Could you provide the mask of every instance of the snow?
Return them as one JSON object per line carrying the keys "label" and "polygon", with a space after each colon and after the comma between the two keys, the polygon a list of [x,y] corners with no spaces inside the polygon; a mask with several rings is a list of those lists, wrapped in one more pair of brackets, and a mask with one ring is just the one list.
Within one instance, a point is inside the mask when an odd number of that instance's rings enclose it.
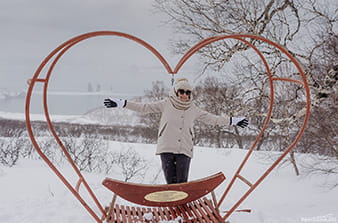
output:
{"label": "snow", "polygon": [[153,217],[154,217],[152,213],[145,213],[143,216],[144,219],[149,221],[153,219]]}
{"label": "snow", "polygon": [[[53,122],[65,122],[77,124],[91,124],[112,125],[141,125],[139,118],[139,116],[135,115],[135,112],[129,110],[123,109],[112,109],[98,108],[81,115],[60,115],[50,114],[50,117]],[[25,120],[25,113],[17,113],[0,111],[0,119]],[[42,114],[30,114],[30,121],[46,121],[46,117]]]}
{"label": "snow", "polygon": [[[96,222],[86,211],[85,208],[81,205],[41,159],[21,159],[16,166],[9,168],[0,165],[0,222],[13,223],[53,223]],[[250,196],[240,205],[239,209],[251,209],[252,213],[236,212],[228,219],[231,223],[281,223],[316,222],[338,222],[338,188],[330,189],[321,186],[327,179],[323,176],[308,177],[295,175],[291,165],[285,165],[274,170]],[[219,198],[242,160],[246,154],[246,150],[232,149],[219,149],[196,147],[194,157],[191,164],[190,180],[198,179],[222,171],[228,179],[216,190],[216,194]],[[159,157],[155,155],[155,145],[145,144],[115,142],[111,141],[108,149],[119,151],[127,148],[137,151],[146,161],[149,167],[141,183],[152,183],[163,184],[164,180],[160,167]],[[89,184],[103,206],[109,205],[113,194],[101,184],[105,176],[117,179],[123,179],[122,171],[116,170],[113,175],[108,176],[102,173],[83,173]],[[254,183],[262,172],[268,168],[267,162],[263,162],[262,158],[266,152],[254,152],[243,171],[242,175]],[[221,207],[222,211],[228,210],[249,187],[242,182],[236,182],[231,192],[226,198]],[[68,165],[61,165],[60,170],[74,186],[77,182],[77,178]],[[312,157],[302,154],[296,154],[296,158],[301,161],[315,162]],[[80,192],[93,207],[84,188],[81,187]],[[163,221],[160,223],[178,223],[180,219],[170,221]],[[11,114],[13,119],[22,118],[20,114]],[[59,117],[61,122],[75,117]],[[117,202],[123,204],[129,203],[119,198]],[[38,115],[34,118],[38,119],[44,117]],[[144,218],[152,218],[149,213]],[[4,116],[8,117],[5,113],[0,113]],[[136,182],[140,182],[140,178],[137,178]]]}
{"label": "snow", "polygon": [[[23,222],[28,223],[47,222],[52,223],[95,222],[82,206],[72,195],[45,164],[40,160],[22,159],[17,165],[11,168],[0,166],[0,222],[13,223]],[[252,213],[234,213],[229,219],[231,223],[239,223],[248,222],[257,223],[261,222],[278,223],[309,222],[326,218],[335,223],[338,215],[338,189],[326,190],[318,186],[322,178],[304,178],[295,176],[291,167],[287,166],[276,170],[257,188],[241,206],[240,209],[252,209]],[[227,184],[236,166],[245,155],[245,151],[233,149],[220,149],[216,151],[209,148],[197,147],[192,162],[190,179],[197,179],[221,171],[227,176]],[[121,149],[128,145],[144,156],[151,165],[155,164],[156,168],[149,168],[147,174],[149,179],[158,173],[160,163],[155,154],[155,145],[131,144],[112,142],[113,149]],[[102,174],[84,173],[87,180],[103,205],[109,205],[112,194],[100,184],[106,176]],[[268,167],[257,160],[260,156],[255,155],[244,172],[245,176],[249,178],[255,178],[259,171]],[[226,210],[230,204],[236,201],[235,197],[248,186],[241,183],[235,185],[234,193],[226,198],[221,210]],[[66,176],[70,176],[74,185],[77,180],[69,167],[64,166],[60,168]],[[108,176],[120,179],[122,175],[116,172],[116,176]],[[155,183],[164,183],[162,176]],[[222,191],[218,189],[216,193],[219,197]],[[118,203],[127,203],[119,198]],[[144,218],[152,218],[148,215]]]}
{"label": "snow", "polygon": [[[60,115],[52,115],[51,117],[53,121],[60,122],[69,122],[78,119],[83,121],[79,123],[85,124],[86,123],[82,118],[81,120],[81,116]],[[23,113],[17,113],[0,111],[0,118],[6,119],[19,120],[25,120],[25,114]],[[40,114],[31,114],[30,117],[31,117],[31,121],[45,121],[46,119],[44,115]]]}
{"label": "snow", "polygon": [[24,91],[16,92],[7,91],[0,89],[0,99],[5,99],[20,98],[25,97],[26,93]]}

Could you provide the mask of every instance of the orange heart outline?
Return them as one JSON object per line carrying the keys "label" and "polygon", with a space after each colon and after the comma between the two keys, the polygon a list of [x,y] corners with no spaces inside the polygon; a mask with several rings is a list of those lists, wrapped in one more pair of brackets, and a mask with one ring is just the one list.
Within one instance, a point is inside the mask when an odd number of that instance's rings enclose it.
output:
{"label": "orange heart outline", "polygon": [[[51,52],[42,62],[37,69],[32,79],[28,81],[29,86],[26,98],[25,113],[27,130],[34,147],[42,158],[92,216],[98,222],[102,222],[93,209],[89,207],[79,193],[79,186],[83,184],[104,216],[107,215],[105,211],[80,171],[77,167],[58,136],[51,121],[48,110],[47,95],[49,81],[53,70],[56,64],[65,52],[78,43],[87,39],[99,36],[117,36],[132,40],[140,44],[149,50],[158,58],[169,74],[177,74],[186,61],[200,49],[216,41],[228,39],[235,39],[248,45],[256,52],[263,62],[266,69],[269,80],[270,90],[270,101],[269,110],[267,113],[267,117],[261,130],[232,179],[230,183],[215,206],[219,207],[237,179],[241,180],[249,186],[249,189],[226,214],[223,218],[224,220],[232,214],[238,207],[249,195],[295,146],[301,137],[304,131],[310,115],[310,89],[304,72],[299,62],[291,54],[288,50],[276,43],[260,36],[248,34],[237,34],[216,36],[205,39],[201,41],[188,50],[181,58],[173,70],[163,56],[154,48],[149,44],[142,40],[134,36],[125,33],[112,31],[97,31],[83,34],[75,37],[63,43]],[[274,81],[283,81],[292,82],[304,86],[306,99],[305,112],[303,123],[296,137],[295,138],[276,161],[267,169],[255,183],[251,183],[240,174],[244,166],[264,133],[271,118],[274,99]],[[46,120],[50,130],[55,139],[63,151],[68,160],[79,177],[76,187],[73,187],[70,182],[62,174],[58,169],[48,158],[42,151],[35,138],[32,128],[30,116],[30,102],[34,85],[38,82],[44,83],[43,98],[43,103]],[[269,66],[262,53],[250,42],[244,38],[247,38],[262,41],[275,47],[287,56],[296,67],[301,77],[302,81],[295,79],[272,77]],[[53,57],[55,57],[48,70],[46,77],[39,78],[40,73]]]}

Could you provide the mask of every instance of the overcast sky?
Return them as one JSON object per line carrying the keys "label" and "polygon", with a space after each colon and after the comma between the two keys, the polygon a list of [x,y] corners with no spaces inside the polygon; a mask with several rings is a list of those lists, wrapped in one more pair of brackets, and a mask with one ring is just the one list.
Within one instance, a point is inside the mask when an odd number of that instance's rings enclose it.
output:
{"label": "overcast sky", "polygon": [[[174,67],[177,61],[169,51],[169,41],[171,34],[170,28],[162,25],[166,18],[164,14],[154,13],[152,6],[153,0],[29,0],[1,0],[0,5],[0,27],[1,33],[0,50],[0,89],[15,90],[27,90],[26,80],[32,77],[39,64],[52,50],[65,41],[75,36],[88,32],[106,30],[124,32],[139,37],[157,49],[168,61]],[[95,89],[98,84],[103,90],[112,89],[117,92],[128,93],[138,93],[151,86],[152,81],[161,80],[169,84],[171,78],[157,59],[144,48],[132,41],[117,37],[99,37],[84,41],[74,47],[65,54],[55,68],[49,86],[51,90],[85,91],[90,81]],[[188,71],[185,71],[187,75],[181,75],[189,77]]]}

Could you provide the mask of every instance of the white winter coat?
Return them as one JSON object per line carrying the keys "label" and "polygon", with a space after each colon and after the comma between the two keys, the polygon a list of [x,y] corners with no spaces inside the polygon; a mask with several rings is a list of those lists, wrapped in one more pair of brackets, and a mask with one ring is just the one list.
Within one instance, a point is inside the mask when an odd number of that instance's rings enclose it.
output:
{"label": "white winter coat", "polygon": [[197,107],[194,103],[186,110],[180,110],[175,108],[167,97],[166,99],[151,103],[138,103],[127,101],[125,108],[142,113],[162,113],[160,123],[160,127],[158,133],[158,141],[156,154],[159,154],[167,152],[179,154],[184,154],[190,157],[193,157],[193,147],[194,133],[193,129],[194,121],[198,120],[211,125],[230,125],[230,117],[226,116],[217,116],[207,112]]}

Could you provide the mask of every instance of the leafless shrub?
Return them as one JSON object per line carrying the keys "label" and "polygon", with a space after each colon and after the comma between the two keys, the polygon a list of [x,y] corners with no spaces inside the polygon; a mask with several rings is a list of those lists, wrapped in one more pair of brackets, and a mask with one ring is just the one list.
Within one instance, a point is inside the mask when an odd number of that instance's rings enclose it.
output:
{"label": "leafless shrub", "polygon": [[74,162],[80,170],[85,170],[91,172],[97,169],[99,160],[102,160],[101,154],[103,142],[101,138],[91,135],[83,135],[79,138],[71,137],[66,137],[62,138],[63,145],[64,145],[71,157]]}
{"label": "leafless shrub", "polygon": [[317,178],[318,178],[318,183],[321,187],[329,189],[329,190],[334,188],[338,186],[338,160],[334,157],[315,155],[317,154],[309,154],[300,162],[299,162],[305,175],[308,176],[313,176]]}
{"label": "leafless shrub", "polygon": [[13,120],[5,119],[0,119],[0,127],[1,125],[0,132],[0,136],[5,137],[17,137],[22,136],[25,131],[25,123],[22,121]]}
{"label": "leafless shrub", "polygon": [[11,167],[15,165],[19,158],[20,153],[20,149],[18,148],[14,145],[15,141],[15,140],[7,138],[8,139],[0,139],[0,162],[2,165]]}
{"label": "leafless shrub", "polygon": [[20,153],[22,158],[29,158],[33,157],[33,155],[35,152],[35,150],[29,138],[27,137],[21,137],[16,139],[19,141],[22,141],[18,143],[22,145],[20,151]]}
{"label": "leafless shrub", "polygon": [[137,153],[134,149],[130,148],[126,149],[122,149],[118,152],[114,152],[113,155],[113,163],[120,169],[125,181],[129,181],[133,178],[137,178],[141,179],[145,176],[148,166],[147,161],[141,157],[139,153]]}

